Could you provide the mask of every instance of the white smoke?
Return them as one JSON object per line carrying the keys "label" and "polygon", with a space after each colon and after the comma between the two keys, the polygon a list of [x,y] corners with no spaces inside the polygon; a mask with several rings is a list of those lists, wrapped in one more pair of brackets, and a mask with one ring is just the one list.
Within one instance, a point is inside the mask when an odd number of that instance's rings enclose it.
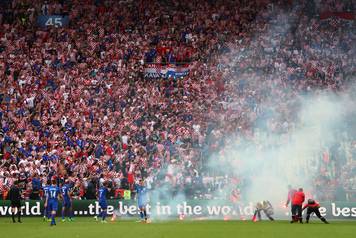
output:
{"label": "white smoke", "polygon": [[[283,133],[266,131],[264,126],[257,123],[252,127],[253,137],[248,139],[240,133],[226,134],[228,143],[219,155],[213,155],[210,159],[210,168],[240,178],[250,178],[242,194],[245,201],[259,201],[267,199],[276,205],[282,204],[287,199],[287,185],[290,184],[296,188],[302,187],[313,195],[313,180],[322,167],[322,155],[342,137],[344,137],[345,126],[350,115],[355,113],[356,105],[356,100],[354,96],[354,85],[347,85],[348,90],[335,93],[329,90],[309,90],[306,94],[286,86],[287,93],[278,94],[271,94],[269,99],[258,104],[257,107],[262,110],[268,108],[272,111],[273,122],[283,127]],[[252,41],[249,47],[243,45],[232,50],[229,67],[238,64],[240,60],[255,54],[256,41],[266,39],[276,51],[268,50],[268,43],[266,43],[267,52],[261,52],[266,59],[270,59],[269,64],[275,63],[274,59],[281,47],[280,45],[290,33],[292,27],[289,23],[298,20],[286,14],[282,14],[273,19],[262,34],[258,33]],[[277,78],[275,85],[271,87],[271,91],[284,85],[278,80],[286,72],[276,72],[270,75],[257,76],[253,71],[246,74],[235,74],[231,80],[236,82],[235,86],[242,79],[247,79],[251,86],[248,90],[259,92],[262,83],[269,87],[272,83],[263,82]],[[292,120],[285,120],[285,111],[292,111]],[[226,188],[225,194],[229,194],[233,185],[229,184]],[[229,98],[240,98],[235,94],[231,94]],[[282,36],[281,38],[275,37],[277,35]],[[277,62],[282,64],[287,62]]]}
{"label": "white smoke", "polygon": [[[256,132],[254,136],[255,143],[244,141],[237,142],[219,159],[223,161],[220,165],[221,170],[233,170],[235,176],[251,178],[250,182],[245,192],[245,199],[251,201],[257,201],[265,199],[279,203],[286,198],[286,189],[288,184],[292,184],[295,187],[302,187],[309,191],[312,189],[310,185],[313,177],[318,171],[321,156],[325,150],[338,140],[338,134],[345,122],[347,111],[352,106],[356,106],[355,101],[350,101],[348,97],[342,97],[332,94],[326,93],[322,95],[317,95],[301,99],[301,108],[298,113],[300,126],[296,126],[294,129],[283,135],[275,134],[264,135],[258,128],[254,128]],[[222,164],[226,165],[221,168]]]}
{"label": "white smoke", "polygon": [[[270,200],[274,206],[282,205],[287,199],[287,185],[291,184],[295,188],[302,187],[313,194],[313,180],[323,166],[322,155],[341,138],[345,139],[344,131],[351,114],[355,114],[356,104],[354,85],[348,85],[349,89],[337,93],[327,90],[317,90],[311,89],[305,93],[286,86],[280,79],[286,80],[286,62],[276,62],[281,65],[280,70],[271,74],[265,73],[261,75],[254,71],[237,73],[231,77],[229,84],[236,86],[242,80],[246,80],[249,84],[248,89],[252,97],[259,96],[261,84],[265,85],[267,90],[271,91],[269,97],[258,102],[254,110],[257,114],[261,110],[269,110],[270,114],[266,121],[256,123],[251,130],[252,136],[246,136],[240,129],[235,132],[225,131],[226,142],[222,152],[211,155],[205,173],[240,178],[246,178],[246,182],[242,189],[242,197],[245,202],[255,202],[263,200]],[[284,39],[290,36],[292,23],[298,19],[283,12],[272,19],[263,32],[256,34],[247,47],[244,39],[239,41],[239,46],[232,49],[230,54],[224,56],[226,65],[231,68],[240,63],[240,61],[253,56],[258,41],[265,39],[265,51],[260,53],[267,60],[267,64],[276,64],[274,60],[280,52]],[[168,184],[154,188],[151,204],[156,204],[162,201],[161,195],[174,194],[173,188]],[[229,101],[223,103],[237,106],[242,118],[251,116],[241,110],[245,101],[236,94],[232,93]],[[159,204],[174,207],[187,200],[181,191],[172,196],[164,199],[169,204]],[[218,192],[221,199],[227,199],[236,185],[229,183]],[[266,124],[274,123],[281,127],[281,131],[266,129]],[[152,217],[163,219],[170,217],[169,215],[163,216],[154,211]],[[284,87],[285,93],[278,93],[279,87]],[[257,64],[251,61],[251,65]],[[291,114],[285,113],[290,110]],[[207,206],[211,203],[207,201]],[[224,124],[223,120],[220,124]]]}

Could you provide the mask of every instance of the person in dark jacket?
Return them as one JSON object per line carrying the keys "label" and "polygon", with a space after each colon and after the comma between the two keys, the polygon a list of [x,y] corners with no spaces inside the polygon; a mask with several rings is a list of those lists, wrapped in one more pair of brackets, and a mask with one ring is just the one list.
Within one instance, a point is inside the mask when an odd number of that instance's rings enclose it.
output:
{"label": "person in dark jacket", "polygon": [[10,188],[9,195],[9,200],[11,201],[11,205],[12,219],[13,223],[15,223],[15,214],[17,213],[18,218],[18,222],[21,223],[21,191],[18,185],[18,181],[15,181],[14,185]]}
{"label": "person in dark jacket", "polygon": [[321,215],[319,210],[320,206],[320,204],[316,202],[316,201],[312,199],[308,199],[308,202],[305,206],[304,204],[303,210],[306,209],[307,209],[306,222],[307,223],[309,223],[309,220],[312,213],[315,213],[318,218],[326,224],[329,224],[327,220],[323,217]]}

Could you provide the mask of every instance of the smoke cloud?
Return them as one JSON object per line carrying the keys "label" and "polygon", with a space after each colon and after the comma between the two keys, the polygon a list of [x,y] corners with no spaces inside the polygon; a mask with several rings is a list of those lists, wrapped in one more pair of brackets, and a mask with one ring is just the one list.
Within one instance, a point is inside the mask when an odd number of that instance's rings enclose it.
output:
{"label": "smoke cloud", "polygon": [[[289,39],[296,29],[298,19],[292,13],[299,9],[295,8],[288,14],[282,13],[271,19],[265,30],[256,34],[247,48],[243,42],[240,47],[233,49],[229,57],[229,67],[233,68],[250,57],[255,57],[256,53],[270,65],[282,65],[279,69],[271,73],[261,73],[254,70],[242,72],[237,69],[233,75],[226,74],[230,79],[229,84],[237,86],[243,81],[249,85],[243,91],[248,101],[242,101],[238,91],[231,90],[227,96],[231,107],[244,108],[244,103],[253,108],[248,115],[244,115],[244,110],[237,109],[240,118],[246,117],[246,120],[258,118],[251,128],[251,135],[247,136],[240,129],[233,133],[225,135],[227,143],[221,153],[211,156],[209,168],[215,171],[219,169],[221,174],[228,174],[233,177],[247,178],[247,182],[243,188],[242,195],[245,201],[254,201],[269,200],[276,206],[283,204],[287,197],[287,185],[291,184],[295,188],[303,187],[311,196],[315,197],[313,186],[314,177],[318,175],[323,168],[322,155],[342,139],[346,139],[348,133],[352,134],[351,119],[355,114],[356,106],[354,77],[337,92],[327,89],[316,89],[308,87],[306,91],[299,90],[292,81],[286,84],[281,79],[285,80],[287,68],[282,67],[291,63],[286,61],[280,61],[280,51],[283,43]],[[263,41],[266,46],[264,50],[257,52],[256,47],[258,41]],[[225,194],[229,194],[233,185],[229,184],[226,188]],[[333,49],[331,53],[339,53],[341,49]],[[267,93],[268,97],[260,96]],[[279,129],[272,130],[273,126]]]}
{"label": "smoke cloud", "polygon": [[[224,72],[226,84],[225,100],[220,103],[231,110],[224,117],[227,121],[236,120],[235,127],[224,135],[224,147],[217,153],[210,155],[204,173],[210,175],[220,175],[229,179],[233,177],[244,181],[241,188],[242,199],[246,206],[250,202],[269,200],[276,207],[280,207],[287,199],[287,185],[291,185],[295,188],[302,187],[309,195],[317,198],[313,183],[314,179],[323,168],[323,155],[330,148],[341,140],[346,139],[351,132],[355,134],[351,119],[356,115],[356,103],[354,77],[337,92],[329,89],[316,89],[308,87],[304,90],[299,90],[295,82],[286,83],[288,59],[281,61],[282,44],[290,39],[297,29],[298,25],[298,16],[293,13],[299,9],[295,8],[288,13],[277,14],[264,29],[257,32],[252,39],[242,39],[238,41],[238,46],[230,49],[230,53],[224,55],[221,61],[228,70]],[[151,203],[156,204],[167,194],[174,194],[169,197],[169,205],[174,207],[186,200],[185,194],[178,192],[167,183],[154,189],[151,198]],[[273,65],[277,70],[270,72],[263,72],[254,69],[257,63],[250,59],[259,54],[259,58],[263,58],[266,65]],[[221,198],[227,199],[235,187],[234,183],[229,182],[217,192]],[[239,124],[254,121],[247,133]],[[247,62],[252,66],[249,70],[241,71],[239,65]],[[259,41],[264,41],[265,49],[261,51],[256,50]],[[217,130],[225,127],[225,121],[220,121]],[[164,219],[158,213],[152,213],[153,217]],[[213,202],[206,201],[207,206]],[[332,51],[339,52],[339,48]]]}

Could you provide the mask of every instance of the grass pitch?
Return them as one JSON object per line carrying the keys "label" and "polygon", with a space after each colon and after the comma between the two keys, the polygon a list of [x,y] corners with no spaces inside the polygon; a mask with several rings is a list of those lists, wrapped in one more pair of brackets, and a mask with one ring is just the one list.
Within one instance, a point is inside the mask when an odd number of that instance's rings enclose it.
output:
{"label": "grass pitch", "polygon": [[170,221],[162,222],[154,221],[149,224],[142,224],[132,220],[120,220],[103,224],[99,222],[95,222],[92,218],[78,218],[73,222],[62,222],[57,218],[57,226],[53,227],[49,227],[49,222],[45,222],[40,218],[27,218],[25,217],[22,224],[17,223],[13,224],[10,218],[0,218],[0,238],[14,238],[18,237],[33,238],[103,238],[111,237],[136,238],[201,238],[225,237],[274,238],[304,238],[308,237],[319,238],[343,238],[356,238],[356,221],[335,221],[328,225],[323,224],[319,221],[314,220],[309,224],[289,224],[288,221],[280,221],[272,222],[266,221],[255,223],[248,221]]}

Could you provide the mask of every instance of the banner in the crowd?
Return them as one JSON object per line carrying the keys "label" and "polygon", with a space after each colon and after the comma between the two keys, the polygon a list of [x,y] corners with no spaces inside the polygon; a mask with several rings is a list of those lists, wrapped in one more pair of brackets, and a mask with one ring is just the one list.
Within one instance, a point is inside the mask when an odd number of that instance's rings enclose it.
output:
{"label": "banner in the crowd", "polygon": [[[255,208],[254,203],[232,204],[231,202],[222,200],[195,200],[179,201],[169,200],[149,203],[146,208],[148,213],[152,218],[161,219],[170,218],[174,219],[183,215],[188,219],[221,219],[225,218],[234,219],[239,219],[243,217],[248,220],[252,218]],[[356,202],[323,202],[320,209],[321,215],[329,219],[356,219]],[[137,217],[139,213],[136,200],[109,200],[107,213],[110,215],[114,213],[118,216],[127,217]],[[94,216],[100,213],[100,207],[97,201],[93,200],[77,200],[73,202],[73,210],[75,216]],[[28,216],[43,216],[43,201],[31,201],[22,202],[22,214]],[[281,206],[274,206],[274,217],[277,219],[290,219],[290,208],[285,208]],[[11,216],[10,201],[0,201],[0,216]],[[61,203],[58,207],[58,213],[61,209]]]}
{"label": "banner in the crowd", "polygon": [[328,19],[333,17],[345,20],[353,20],[355,17],[353,13],[351,12],[323,12],[321,13],[320,14],[320,18],[321,20]]}
{"label": "banner in the crowd", "polygon": [[69,23],[69,18],[68,16],[54,15],[42,15],[37,17],[37,24],[41,27],[45,28],[46,27],[63,27],[68,25]]}
{"label": "banner in the crowd", "polygon": [[189,66],[185,65],[186,66],[180,66],[168,65],[164,66],[156,64],[150,64],[146,66],[144,70],[144,76],[148,78],[160,78],[179,77],[183,77],[188,75],[189,73]]}

